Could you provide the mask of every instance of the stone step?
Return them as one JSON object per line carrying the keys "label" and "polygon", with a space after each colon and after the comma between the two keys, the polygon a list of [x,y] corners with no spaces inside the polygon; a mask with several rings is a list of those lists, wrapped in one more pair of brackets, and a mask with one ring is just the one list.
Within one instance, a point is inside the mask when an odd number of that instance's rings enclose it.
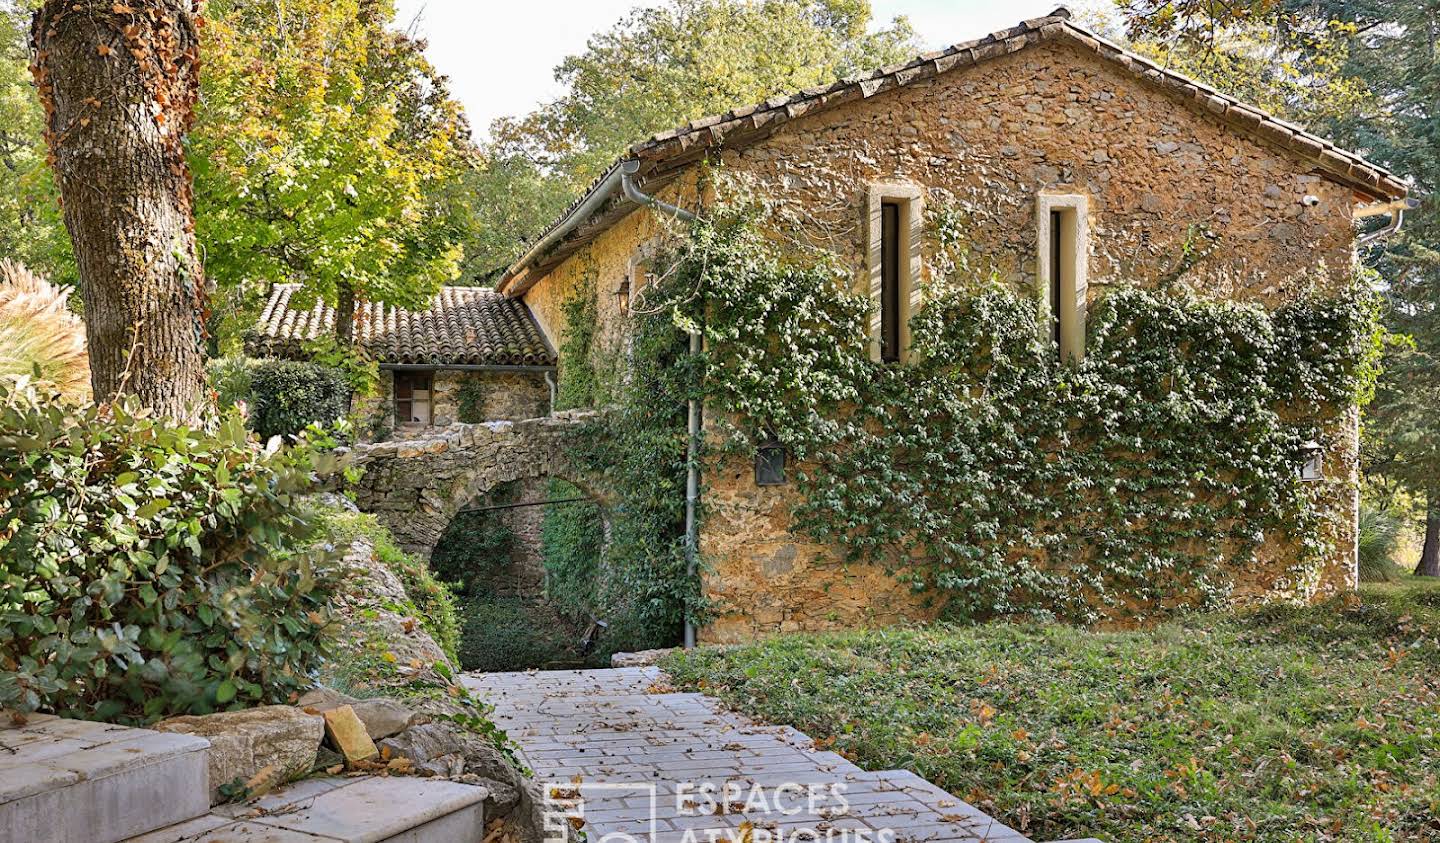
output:
{"label": "stone step", "polygon": [[309,779],[249,803],[223,806],[204,816],[131,839],[128,843],[311,843],[480,843],[484,835],[484,801],[488,795],[487,789],[440,780],[404,777],[360,777]]}
{"label": "stone step", "polygon": [[207,741],[196,737],[30,714],[23,725],[16,727],[8,714],[0,713],[0,841],[23,841],[27,843],[112,843],[205,814],[209,809]]}

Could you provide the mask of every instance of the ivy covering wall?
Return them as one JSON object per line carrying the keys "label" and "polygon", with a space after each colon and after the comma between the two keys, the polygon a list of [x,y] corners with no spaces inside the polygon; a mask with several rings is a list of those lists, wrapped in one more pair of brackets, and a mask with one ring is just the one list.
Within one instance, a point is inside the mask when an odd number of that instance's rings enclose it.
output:
{"label": "ivy covering wall", "polygon": [[[1282,561],[1281,589],[1304,595],[1335,551],[1320,502],[1349,481],[1344,472],[1312,485],[1296,478],[1297,453],[1312,439],[1334,451],[1352,431],[1353,409],[1373,383],[1379,340],[1372,297],[1359,282],[1335,295],[1297,276],[1297,293],[1279,309],[1206,296],[1187,281],[1204,260],[1182,255],[1174,276],[1115,285],[1092,303],[1084,361],[1063,364],[1048,341],[1034,293],[970,270],[951,214],[933,213],[926,304],[911,322],[913,359],[904,366],[872,363],[869,352],[870,300],[850,292],[854,272],[824,252],[800,247],[777,235],[763,202],[718,205],[661,261],[661,279],[634,321],[635,339],[606,403],[615,407],[593,436],[595,465],[637,510],[620,517],[607,559],[612,577],[624,579],[673,617],[697,597],[683,566],[684,401],[695,394],[706,402],[710,467],[726,459],[750,459],[758,439],[773,434],[792,454],[796,531],[835,548],[837,561],[884,566],[957,618],[1024,616],[1085,622],[1144,619],[1182,608],[1220,604],[1243,572]],[[703,324],[707,351],[696,359],[682,345],[686,330]]]}
{"label": "ivy covering wall", "polygon": [[[605,536],[595,506],[554,507],[546,512],[543,543],[549,595],[561,610],[596,617],[608,625],[602,647],[610,652],[668,646],[679,640],[687,611],[699,611],[698,583],[688,575],[684,541],[684,499],[686,464],[685,410],[698,362],[688,359],[688,336],[678,331],[667,313],[637,313],[624,349],[601,347],[595,319],[594,282],[579,285],[563,304],[568,329],[562,341],[558,407],[606,407],[604,419],[591,423],[578,435],[572,461],[602,485],[613,503],[603,509]],[[569,483],[551,493],[569,497]]]}

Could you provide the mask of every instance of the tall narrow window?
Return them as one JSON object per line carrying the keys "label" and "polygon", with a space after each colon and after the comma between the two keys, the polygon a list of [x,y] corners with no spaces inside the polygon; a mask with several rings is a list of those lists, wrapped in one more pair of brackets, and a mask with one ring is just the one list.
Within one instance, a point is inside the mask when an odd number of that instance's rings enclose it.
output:
{"label": "tall narrow window", "polygon": [[395,381],[395,421],[397,426],[417,424],[430,425],[432,416],[432,374],[427,372],[416,372],[396,371],[394,375]]}
{"label": "tall narrow window", "polygon": [[902,183],[877,183],[870,185],[865,207],[866,259],[863,288],[872,305],[869,329],[871,359],[877,363],[902,364],[909,360],[910,333],[910,319],[920,306],[922,266],[920,245],[923,239],[924,193],[918,186]]}
{"label": "tall narrow window", "polygon": [[1084,357],[1086,338],[1088,227],[1088,200],[1082,195],[1047,195],[1039,196],[1038,219],[1039,271],[1037,275],[1045,336],[1053,343],[1056,355],[1060,360],[1074,361]]}
{"label": "tall narrow window", "polygon": [[887,363],[899,362],[901,358],[902,289],[901,278],[901,205],[896,202],[887,201],[882,203],[881,214],[880,261],[881,265],[880,320],[881,361]]}
{"label": "tall narrow window", "polygon": [[1052,338],[1057,351],[1064,347],[1062,334],[1063,288],[1063,250],[1062,246],[1063,216],[1061,211],[1054,210],[1050,211],[1050,241],[1048,245],[1050,252],[1050,277],[1049,281],[1051,310]]}

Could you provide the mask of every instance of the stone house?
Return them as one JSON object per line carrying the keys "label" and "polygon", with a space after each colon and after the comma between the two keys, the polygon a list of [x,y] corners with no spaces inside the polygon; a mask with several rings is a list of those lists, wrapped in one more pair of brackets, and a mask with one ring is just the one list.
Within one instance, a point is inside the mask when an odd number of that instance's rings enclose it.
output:
{"label": "stone house", "polygon": [[[1387,214],[1398,220],[1408,188],[1394,175],[1331,143],[1136,56],[1072,23],[1064,10],[888,69],[703,119],[638,144],[565,213],[497,285],[499,294],[533,314],[554,348],[567,334],[565,301],[592,287],[598,334],[624,336],[630,292],[643,286],[653,245],[666,233],[667,214],[644,202],[647,196],[696,212],[704,205],[696,169],[705,159],[746,177],[854,267],[856,286],[874,297],[873,352],[877,360],[905,363],[908,316],[919,306],[930,255],[923,225],[925,203],[943,199],[966,213],[972,252],[1022,289],[1032,290],[1042,313],[1056,315],[1061,353],[1084,349],[1086,308],[1107,285],[1162,276],[1182,249],[1190,222],[1204,222],[1227,246],[1198,272],[1208,293],[1275,307],[1296,294],[1296,274],[1314,269],[1336,288],[1349,282],[1356,255],[1356,219]],[[771,632],[876,624],[927,616],[932,610],[877,566],[838,564],[832,551],[790,531],[791,490],[757,483],[756,466],[731,461],[708,471],[701,551],[709,566],[703,587],[716,613],[701,638],[724,643]],[[1316,598],[1356,586],[1357,412],[1340,419],[1325,461],[1336,490],[1323,503],[1337,553],[1303,597]],[[1275,572],[1258,571],[1244,587],[1260,599],[1275,587]]]}
{"label": "stone house", "polygon": [[[368,302],[358,305],[354,327],[357,344],[379,365],[381,376],[379,395],[354,408],[368,421],[361,433],[369,438],[423,435],[430,429],[460,422],[519,420],[542,417],[550,413],[556,354],[524,301],[501,295],[489,288],[444,287],[427,310],[411,312]],[[305,359],[307,343],[334,334],[334,309],[321,301],[302,308],[296,301],[299,285],[276,284],[256,326],[246,338],[246,353],[253,357]]]}

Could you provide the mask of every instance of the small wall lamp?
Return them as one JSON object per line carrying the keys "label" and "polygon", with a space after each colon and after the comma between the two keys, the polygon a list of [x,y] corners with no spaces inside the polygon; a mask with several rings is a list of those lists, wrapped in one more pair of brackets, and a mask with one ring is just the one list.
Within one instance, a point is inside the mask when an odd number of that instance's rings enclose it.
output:
{"label": "small wall lamp", "polygon": [[629,279],[627,278],[618,286],[614,293],[619,310],[623,313],[628,312],[630,306],[631,292],[631,284]]}
{"label": "small wall lamp", "polygon": [[786,470],[788,455],[786,448],[771,435],[761,442],[757,450],[755,465],[755,477],[757,486],[778,486],[787,484]]}
{"label": "small wall lamp", "polygon": [[1312,440],[1302,444],[1297,452],[1297,457],[1299,478],[1305,482],[1315,482],[1321,480],[1324,475],[1324,447],[1317,442]]}

